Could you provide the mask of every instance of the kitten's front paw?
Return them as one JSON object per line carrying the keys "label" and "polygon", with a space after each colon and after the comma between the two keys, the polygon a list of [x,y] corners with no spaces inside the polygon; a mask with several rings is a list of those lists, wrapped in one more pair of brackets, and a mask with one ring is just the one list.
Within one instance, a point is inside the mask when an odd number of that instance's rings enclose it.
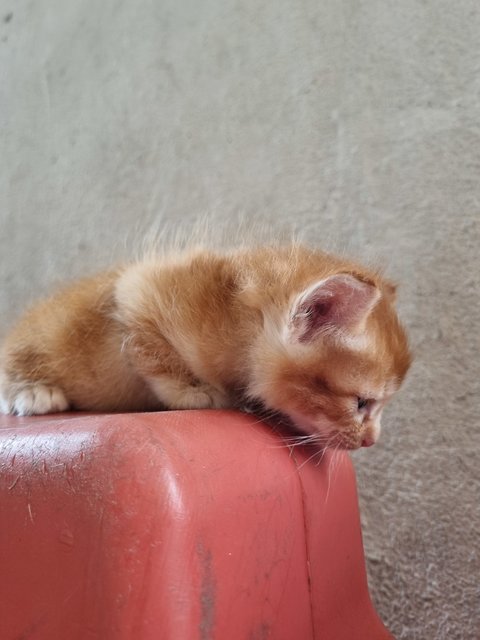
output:
{"label": "kitten's front paw", "polygon": [[167,407],[171,409],[195,409],[218,408],[229,408],[231,405],[226,394],[205,383],[201,383],[194,385],[166,376],[159,376],[149,379],[150,386],[160,401]]}
{"label": "kitten's front paw", "polygon": [[223,408],[227,408],[229,405],[228,401],[224,394],[207,384],[187,388],[184,393],[182,399],[182,403],[185,408],[196,409],[202,409],[213,408],[218,409]]}
{"label": "kitten's front paw", "polygon": [[49,386],[42,384],[32,384],[20,388],[10,395],[8,399],[2,398],[1,408],[4,413],[16,414],[20,416],[35,415],[60,412],[67,410],[69,408],[69,404],[64,394],[60,388],[53,386]]}

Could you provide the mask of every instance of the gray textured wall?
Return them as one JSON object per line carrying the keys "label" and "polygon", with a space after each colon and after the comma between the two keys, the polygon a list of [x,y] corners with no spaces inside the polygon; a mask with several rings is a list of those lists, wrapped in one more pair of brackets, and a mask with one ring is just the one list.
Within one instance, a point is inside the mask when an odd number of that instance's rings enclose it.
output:
{"label": "gray textured wall", "polygon": [[379,612],[398,638],[463,640],[480,638],[480,505],[479,425],[480,237],[480,10],[477,0],[337,0],[315,1],[151,0],[0,0],[0,203],[2,332],[29,301],[63,279],[109,264],[161,216],[175,225],[207,212],[219,223],[243,213],[275,226],[293,221],[318,243],[350,249],[355,255],[383,258],[392,276],[401,282],[401,309],[410,328],[417,359],[407,386],[386,417],[383,441],[372,451],[355,453],[371,587]]}

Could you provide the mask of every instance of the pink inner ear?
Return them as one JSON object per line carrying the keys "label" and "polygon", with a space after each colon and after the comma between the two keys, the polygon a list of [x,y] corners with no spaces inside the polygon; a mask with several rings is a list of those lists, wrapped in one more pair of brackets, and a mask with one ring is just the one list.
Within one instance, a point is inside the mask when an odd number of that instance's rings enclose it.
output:
{"label": "pink inner ear", "polygon": [[339,274],[330,277],[309,288],[301,294],[295,305],[292,317],[293,334],[302,342],[308,342],[321,332],[331,328],[355,330],[367,317],[380,297],[380,292],[374,285],[364,282],[349,274]]}

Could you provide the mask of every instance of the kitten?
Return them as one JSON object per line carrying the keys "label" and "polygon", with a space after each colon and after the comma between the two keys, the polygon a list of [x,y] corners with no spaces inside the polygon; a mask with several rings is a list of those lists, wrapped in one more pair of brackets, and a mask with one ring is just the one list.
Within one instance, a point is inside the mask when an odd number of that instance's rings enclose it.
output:
{"label": "kitten", "polygon": [[395,287],[376,273],[346,260],[293,243],[283,247],[274,246],[218,252],[202,249],[138,262],[78,282],[32,308],[8,336],[3,347],[0,375],[0,405],[3,412],[21,415],[40,414],[75,409],[98,411],[145,411],[149,410],[236,407],[252,402],[289,418],[297,428],[324,445],[352,449],[373,444],[379,436],[381,410],[402,382],[411,363],[406,336],[394,309]]}

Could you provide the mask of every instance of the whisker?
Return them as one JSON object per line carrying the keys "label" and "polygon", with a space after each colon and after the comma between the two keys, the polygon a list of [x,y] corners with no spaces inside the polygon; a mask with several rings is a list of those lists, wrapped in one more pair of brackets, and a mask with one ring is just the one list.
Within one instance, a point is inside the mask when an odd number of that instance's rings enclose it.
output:
{"label": "whisker", "polygon": [[301,470],[304,466],[317,456],[322,454],[324,452],[321,450],[315,452],[310,456],[302,463],[298,466],[297,467],[297,472]]}
{"label": "whisker", "polygon": [[327,449],[332,449],[332,445],[334,445],[336,440],[338,436],[338,434],[333,434],[327,441],[322,453],[322,456],[318,462],[317,465],[318,466],[321,464],[324,458]]}
{"label": "whisker", "polygon": [[317,438],[321,435],[316,433],[317,434],[301,434],[289,436],[285,436],[284,439],[287,441],[291,440],[295,440],[296,441],[301,439],[303,440],[308,439]]}
{"label": "whisker", "polygon": [[289,443],[306,443],[314,441],[315,442],[322,442],[321,434],[310,434],[312,435],[285,437],[283,438],[284,442]]}
{"label": "whisker", "polygon": [[334,471],[338,470],[339,464],[338,456],[336,455],[340,446],[340,439],[334,449],[332,453],[331,462],[328,469],[328,476],[327,491],[325,501],[326,504],[329,498],[332,481],[332,476],[336,475]]}
{"label": "whisker", "polygon": [[312,434],[314,435],[302,436],[282,437],[282,442],[277,445],[271,445],[275,448],[289,448],[292,452],[295,447],[306,446],[318,444],[322,444],[322,440],[318,434]]}

